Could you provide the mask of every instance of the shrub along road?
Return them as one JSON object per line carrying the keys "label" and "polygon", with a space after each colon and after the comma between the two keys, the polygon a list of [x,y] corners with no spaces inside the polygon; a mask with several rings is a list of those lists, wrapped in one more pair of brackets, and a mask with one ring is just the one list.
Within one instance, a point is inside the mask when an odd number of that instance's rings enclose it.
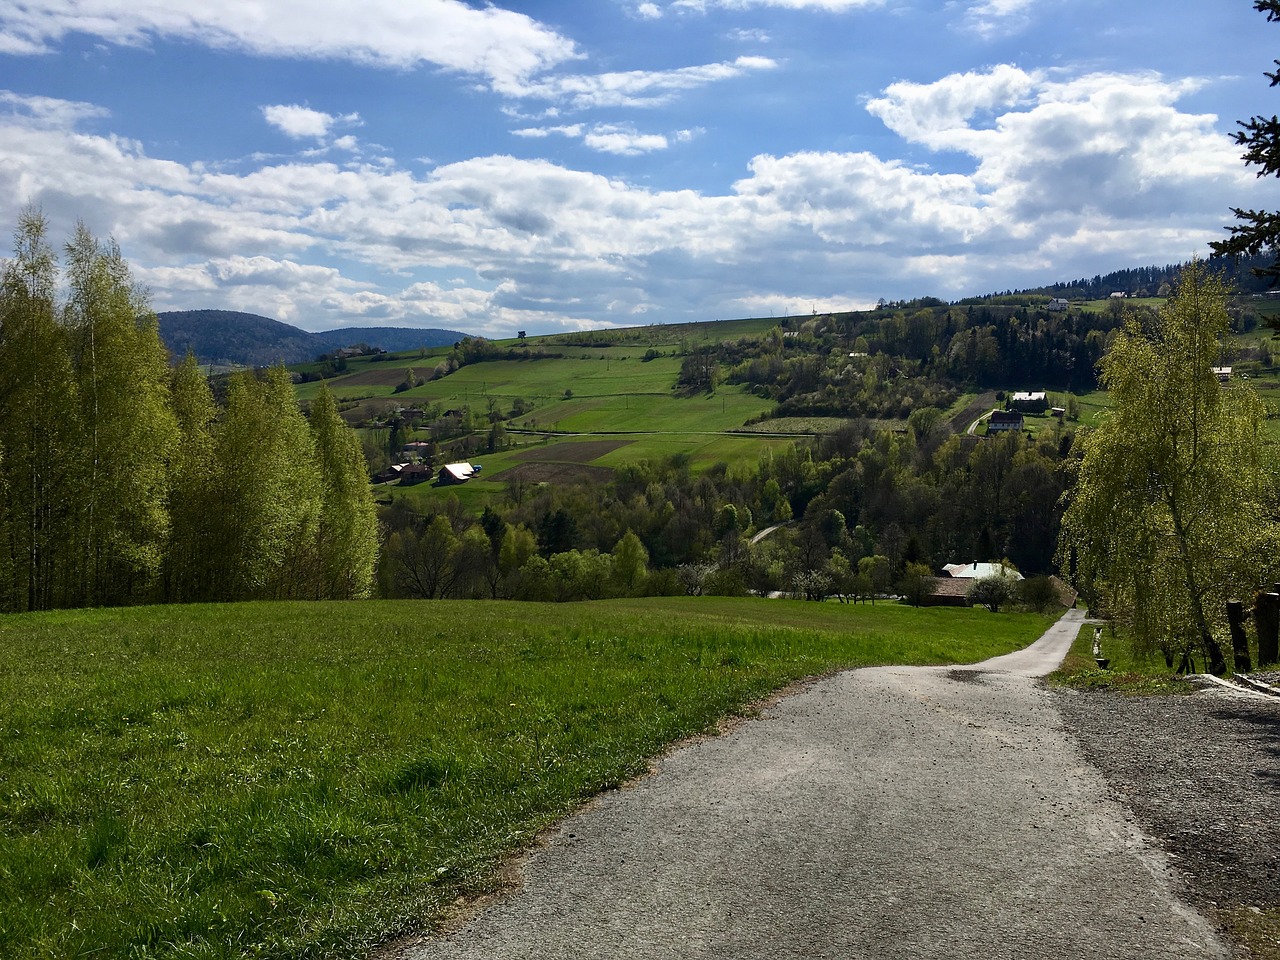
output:
{"label": "shrub along road", "polygon": [[1033,680],[1057,666],[1078,629],[1081,613],[1072,610],[1030,649],[968,668],[881,667],[846,672],[808,686],[719,738],[694,742],[664,759],[658,772],[608,796],[569,820],[525,866],[525,885],[448,935],[389,951],[406,960],[449,958],[695,957],[1198,958],[1227,955],[1207,921],[1177,899],[1163,857],[1120,805],[1107,798],[1105,783],[1066,733],[1049,694]]}

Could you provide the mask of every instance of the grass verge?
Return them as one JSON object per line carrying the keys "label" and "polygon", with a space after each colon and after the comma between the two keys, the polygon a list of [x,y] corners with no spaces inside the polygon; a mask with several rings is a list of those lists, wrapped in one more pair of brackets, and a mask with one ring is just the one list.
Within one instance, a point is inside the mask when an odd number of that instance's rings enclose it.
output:
{"label": "grass verge", "polygon": [[58,612],[0,618],[0,956],[16,960],[40,957],[218,958],[359,956],[386,936],[425,925],[456,897],[486,890],[500,861],[585,798],[643,772],[650,757],[794,680],[845,666],[879,663],[964,663],[1016,649],[1043,632],[1046,617],[978,611],[806,604],[787,601],[659,598],[572,605],[418,602],[240,604]]}
{"label": "grass verge", "polygon": [[1085,690],[1104,690],[1133,695],[1187,694],[1193,692],[1192,686],[1166,666],[1162,658],[1144,658],[1135,656],[1124,639],[1112,637],[1104,638],[1102,653],[1110,661],[1106,669],[1100,668],[1092,653],[1094,626],[1085,624],[1080,630],[1077,637],[1059,669],[1045,679],[1050,684]]}

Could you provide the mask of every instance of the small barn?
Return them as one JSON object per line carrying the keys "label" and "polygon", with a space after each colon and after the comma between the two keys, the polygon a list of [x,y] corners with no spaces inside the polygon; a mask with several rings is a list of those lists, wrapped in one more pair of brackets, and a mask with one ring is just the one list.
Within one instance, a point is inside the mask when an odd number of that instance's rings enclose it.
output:
{"label": "small barn", "polygon": [[1036,414],[1045,412],[1049,406],[1046,391],[1025,391],[1023,392],[1016,392],[1011,395],[1009,404],[1011,409],[1023,412]]}
{"label": "small barn", "polygon": [[479,471],[480,467],[467,462],[460,462],[445,465],[441,468],[436,482],[442,486],[462,484],[473,478]]}
{"label": "small barn", "polygon": [[927,592],[921,597],[921,606],[943,606],[962,607],[969,606],[966,596],[969,587],[973,581],[968,579],[957,579],[950,577],[935,577],[930,579],[930,586]]}

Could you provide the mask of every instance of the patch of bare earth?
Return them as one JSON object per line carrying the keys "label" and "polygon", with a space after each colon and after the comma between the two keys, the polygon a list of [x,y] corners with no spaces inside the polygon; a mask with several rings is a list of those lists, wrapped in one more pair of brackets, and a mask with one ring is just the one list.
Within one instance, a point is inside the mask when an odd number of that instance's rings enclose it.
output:
{"label": "patch of bare earth", "polygon": [[611,452],[634,442],[628,439],[607,439],[601,440],[563,442],[550,445],[532,448],[515,455],[513,459],[525,462],[546,462],[587,464]]}
{"label": "patch of bare earth", "polygon": [[520,463],[494,475],[489,479],[500,479],[504,481],[517,479],[527,483],[604,483],[613,478],[613,470],[609,468],[576,463],[544,462]]}

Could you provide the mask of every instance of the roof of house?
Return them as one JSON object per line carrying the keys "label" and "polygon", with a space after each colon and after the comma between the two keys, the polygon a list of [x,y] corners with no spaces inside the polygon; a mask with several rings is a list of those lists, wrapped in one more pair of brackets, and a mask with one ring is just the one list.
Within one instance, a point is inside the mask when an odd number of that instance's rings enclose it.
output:
{"label": "roof of house", "polygon": [[964,579],[948,577],[932,577],[930,593],[935,596],[953,596],[964,597],[972,583],[971,579]]}
{"label": "roof of house", "polygon": [[465,480],[469,479],[474,475],[476,471],[472,464],[465,462],[460,462],[444,465],[441,469],[441,473],[447,473],[456,480]]}
{"label": "roof of house", "polygon": [[1004,574],[1020,580],[1024,578],[1021,574],[998,563],[981,563],[976,562],[963,564],[947,564],[943,568],[951,578],[962,579],[974,579]]}
{"label": "roof of house", "polygon": [[1013,402],[1037,402],[1046,400],[1046,392],[1042,391],[1034,392],[1015,392],[1011,398]]}

